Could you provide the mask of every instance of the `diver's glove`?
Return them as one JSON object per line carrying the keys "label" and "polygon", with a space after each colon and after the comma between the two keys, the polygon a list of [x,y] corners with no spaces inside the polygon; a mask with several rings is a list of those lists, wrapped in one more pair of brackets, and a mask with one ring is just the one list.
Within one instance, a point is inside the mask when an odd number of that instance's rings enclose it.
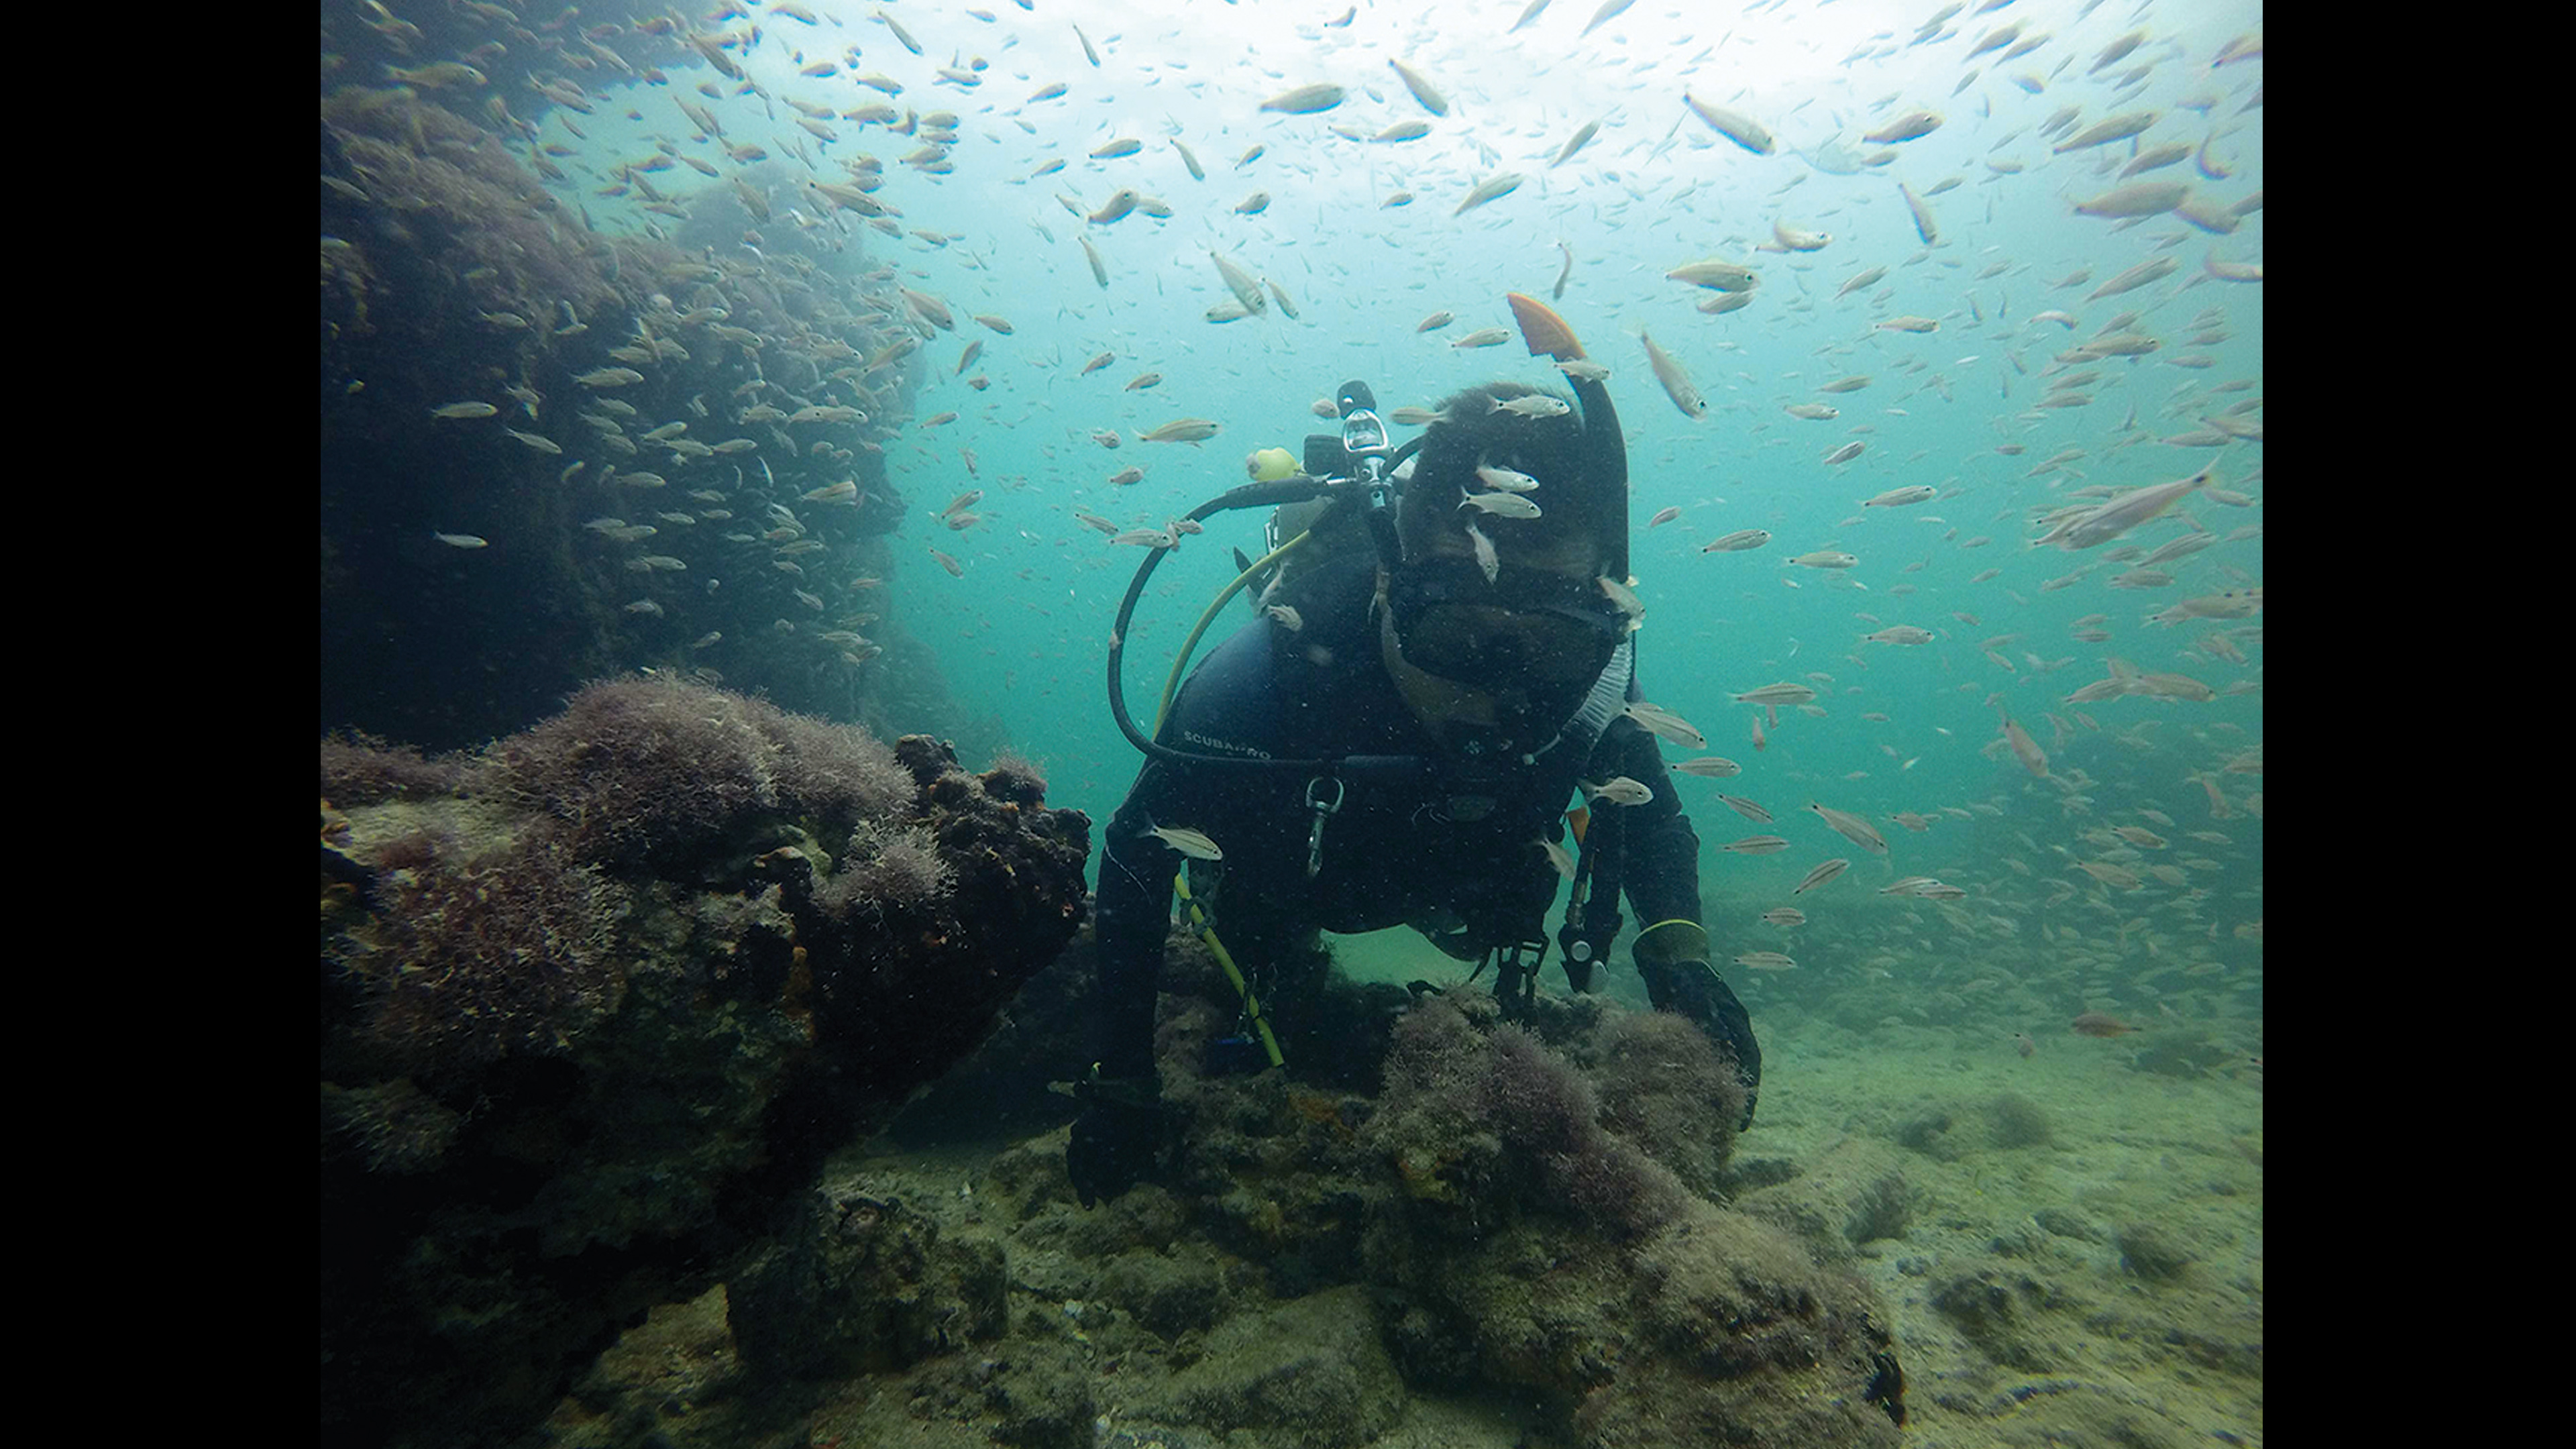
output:
{"label": "diver's glove", "polygon": [[1157,1169],[1167,1129],[1166,1113],[1159,1099],[1159,1082],[1154,1078],[1105,1078],[1095,1064],[1089,1077],[1077,1084],[1074,1093],[1084,1109],[1072,1126],[1066,1161],[1068,1173],[1081,1204],[1088,1210],[1100,1201],[1116,1198]]}
{"label": "diver's glove", "polygon": [[1707,932],[1695,923],[1677,919],[1653,925],[1637,937],[1631,950],[1655,1008],[1682,1014],[1733,1056],[1739,1080],[1745,1088],[1745,1100],[1738,1131],[1751,1127],[1760,1084],[1761,1056],[1746,1009],[1710,964]]}

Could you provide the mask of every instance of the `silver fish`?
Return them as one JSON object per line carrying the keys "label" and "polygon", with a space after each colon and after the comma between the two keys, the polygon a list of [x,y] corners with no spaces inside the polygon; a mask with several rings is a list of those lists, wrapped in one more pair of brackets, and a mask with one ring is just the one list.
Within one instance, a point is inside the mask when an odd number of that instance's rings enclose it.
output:
{"label": "silver fish", "polygon": [[1211,257],[1226,286],[1249,314],[1262,314],[1267,312],[1268,303],[1259,281],[1250,273],[1218,252],[1211,252]]}
{"label": "silver fish", "polygon": [[2102,145],[2132,137],[2152,127],[2163,113],[2155,111],[2141,111],[2114,116],[2053,147],[2053,155]]}
{"label": "silver fish", "polygon": [[1274,96],[1263,102],[1259,109],[1290,114],[1310,114],[1334,108],[1342,102],[1346,94],[1343,87],[1327,83],[1318,83],[1292,89]]}
{"label": "silver fish", "polygon": [[2155,258],[2128,269],[2103,284],[2087,296],[2088,301],[2127,292],[2149,284],[2177,270],[2179,264],[2169,256]]}
{"label": "silver fish", "polygon": [[1222,851],[1206,834],[1183,827],[1149,827],[1148,833],[1158,838],[1190,858],[1214,861],[1222,860]]}
{"label": "silver fish", "polygon": [[1421,105],[1434,116],[1447,116],[1448,103],[1443,95],[1425,78],[1399,61],[1390,58],[1389,64],[1397,73],[1408,90]]}
{"label": "silver fish", "polygon": [[1551,865],[1564,880],[1572,881],[1576,868],[1576,857],[1561,844],[1539,836],[1532,842],[1544,851]]}
{"label": "silver fish", "polygon": [[2183,204],[2192,191],[2188,183],[2173,181],[2133,182],[2077,204],[2075,211],[2080,215],[2111,219],[2151,216],[2171,211]]}
{"label": "silver fish", "polygon": [[1604,0],[1579,34],[1578,38],[1589,35],[1592,31],[1630,8],[1635,0]]}
{"label": "silver fish", "polygon": [[1775,138],[1767,129],[1750,118],[1721,106],[1699,101],[1685,92],[1686,106],[1713,129],[1756,155],[1771,155],[1776,147]]}
{"label": "silver fish", "polygon": [[1505,492],[1462,494],[1461,508],[1471,507],[1497,517],[1524,519],[1536,519],[1542,516],[1541,508],[1537,503],[1521,495]]}
{"label": "silver fish", "polygon": [[1489,584],[1496,582],[1499,574],[1499,556],[1492,540],[1470,521],[1465,525],[1477,564]]}
{"label": "silver fish", "polygon": [[1548,164],[1551,170],[1569,159],[1594,137],[1601,123],[1595,119],[1579,128]]}
{"label": "silver fish", "polygon": [[1678,267],[1665,274],[1666,278],[1705,288],[1730,292],[1749,290],[1757,284],[1757,276],[1751,268],[1716,258],[1709,258]]}
{"label": "silver fish", "polygon": [[1937,112],[1917,109],[1897,117],[1879,129],[1864,135],[1863,140],[1876,144],[1891,144],[1916,139],[1943,125],[1943,117]]}
{"label": "silver fish", "polygon": [[1926,246],[1934,245],[1939,238],[1938,228],[1925,201],[1904,183],[1900,181],[1900,190],[1910,212],[1919,237]]}
{"label": "silver fish", "polygon": [[1870,853],[1884,856],[1889,847],[1882,835],[1863,818],[1811,802],[1809,809],[1817,814],[1835,831]]}
{"label": "silver fish", "polygon": [[1453,216],[1465,213],[1510,193],[1519,187],[1524,179],[1520,172],[1502,172],[1476,185],[1454,211]]}
{"label": "silver fish", "polygon": [[2031,546],[2054,546],[2070,552],[2094,547],[2164,513],[2193,491],[2207,486],[2213,478],[2213,470],[2205,469],[2183,479],[2128,490],[2103,503],[2059,521],[2050,531]]}
{"label": "silver fish", "polygon": [[1938,495],[1938,488],[1928,485],[1914,485],[1889,490],[1865,501],[1861,507],[1895,507],[1906,506],[1930,500]]}
{"label": "silver fish", "polygon": [[1630,777],[1619,776],[1603,782],[1581,782],[1581,787],[1592,800],[1607,800],[1615,804],[1631,806],[1646,803],[1654,797],[1650,787]]}
{"label": "silver fish", "polygon": [[2030,774],[2039,778],[2049,778],[2049,763],[2047,755],[2023,729],[2006,715],[2001,721],[2000,732],[2014,755]]}
{"label": "silver fish", "polygon": [[1689,749],[1697,750],[1707,748],[1704,736],[1684,719],[1649,703],[1639,702],[1629,704],[1624,711],[1627,715],[1653,734]]}
{"label": "silver fish", "polygon": [[1836,858],[1825,862],[1814,868],[1791,893],[1795,895],[1825,883],[1847,870],[1851,863],[1848,859]]}
{"label": "silver fish", "polygon": [[1771,706],[1805,704],[1816,698],[1816,692],[1812,687],[1792,682],[1782,682],[1732,696],[1732,702]]}
{"label": "silver fish", "polygon": [[1657,380],[1674,404],[1687,417],[1695,419],[1705,416],[1707,404],[1682,365],[1652,341],[1651,336],[1641,328],[1640,337]]}
{"label": "silver fish", "polygon": [[1774,246],[1785,251],[1812,251],[1821,249],[1832,242],[1832,234],[1822,232],[1811,232],[1789,226],[1783,221],[1775,220],[1773,224]]}

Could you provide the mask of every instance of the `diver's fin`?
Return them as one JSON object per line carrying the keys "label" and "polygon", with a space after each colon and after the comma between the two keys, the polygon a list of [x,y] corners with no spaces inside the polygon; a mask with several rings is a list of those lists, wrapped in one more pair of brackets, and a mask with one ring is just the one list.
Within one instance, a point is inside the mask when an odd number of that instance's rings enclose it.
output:
{"label": "diver's fin", "polygon": [[1530,354],[1550,356],[1558,361],[1570,361],[1585,358],[1584,350],[1563,318],[1545,304],[1525,294],[1508,293],[1506,298]]}

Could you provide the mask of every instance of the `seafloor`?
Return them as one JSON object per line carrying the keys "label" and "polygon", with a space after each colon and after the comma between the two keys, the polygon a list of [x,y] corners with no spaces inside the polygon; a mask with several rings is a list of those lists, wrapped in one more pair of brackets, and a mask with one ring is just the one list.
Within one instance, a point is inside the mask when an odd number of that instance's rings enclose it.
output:
{"label": "seafloor", "polygon": [[[1857,1031],[1791,1007],[1756,1008],[1767,1060],[1758,1127],[1737,1141],[1728,1185],[1746,1193],[1787,1179],[1810,1185],[1798,1212],[1848,1215],[1803,1235],[1824,1262],[1862,1277],[1882,1304],[1907,1381],[1905,1443],[1930,1449],[2262,1443],[2262,1079],[2259,1058],[2177,1073],[2138,1065],[2155,1031],[2117,1040],[2048,1035],[2025,1057],[2009,1031],[1905,1025],[1893,993],[1889,1019]],[[827,1170],[885,1197],[937,1203],[949,1224],[995,1232],[1011,1244],[1010,1333],[906,1369],[818,1384],[796,1408],[801,1435],[742,1400],[759,1396],[728,1332],[725,1289],[658,1310],[610,1351],[539,1437],[553,1444],[626,1444],[645,1423],[658,1444],[761,1442],[958,1449],[1048,1436],[1044,1406],[1004,1402],[1003,1375],[1025,1397],[1031,1356],[1057,1358],[1100,1446],[1252,1446],[1306,1441],[1278,1428],[1171,1427],[1173,1406],[1312,1378],[1355,1401],[1378,1397],[1375,1421],[1346,1404],[1310,1425],[1316,1437],[1389,1449],[1533,1449],[1568,1442],[1543,1403],[1492,1389],[1380,1383],[1331,1359],[1374,1331],[1356,1289],[1332,1289],[1281,1305],[1247,1289],[1258,1267],[1188,1238],[1185,1215],[1151,1187],[1095,1214],[1037,1206],[1032,1180],[1060,1176],[1062,1128],[1025,1139],[894,1148],[892,1136],[848,1151]],[[1400,931],[1338,943],[1339,966],[1355,978],[1399,981],[1458,969]],[[1067,1269],[1071,1257],[1160,1233],[1166,1243],[1115,1253],[1123,1269],[1097,1276]],[[1148,1333],[1132,1322],[1138,1304],[1168,1316]],[[1062,1294],[1067,1282],[1106,1284],[1096,1299]],[[1214,1302],[1186,1302],[1194,1280]]]}

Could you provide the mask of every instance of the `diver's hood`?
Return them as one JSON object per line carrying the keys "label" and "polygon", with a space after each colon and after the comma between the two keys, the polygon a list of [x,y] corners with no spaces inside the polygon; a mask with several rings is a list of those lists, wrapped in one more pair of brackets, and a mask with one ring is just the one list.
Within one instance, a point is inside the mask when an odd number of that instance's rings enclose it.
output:
{"label": "diver's hood", "polygon": [[[1382,654],[1400,693],[1451,757],[1484,754],[1534,755],[1579,735],[1585,749],[1607,723],[1607,715],[1582,730],[1595,706],[1608,698],[1608,715],[1623,708],[1634,662],[1633,640],[1623,619],[1614,627],[1601,670],[1584,678],[1553,681],[1534,691],[1495,690],[1480,680],[1461,680],[1424,667],[1406,656],[1396,623],[1399,609],[1381,609]],[[1603,380],[1567,375],[1583,414],[1578,469],[1588,488],[1603,490],[1609,577],[1624,583],[1630,576],[1627,456],[1615,408]],[[1510,300],[1531,354],[1561,360],[1580,359],[1582,350],[1562,320],[1543,305],[1514,294]],[[1458,566],[1458,559],[1403,560],[1389,571],[1399,578]]]}
{"label": "diver's hood", "polygon": [[[1630,575],[1629,534],[1629,471],[1624,440],[1615,408],[1604,380],[1572,377],[1567,377],[1580,408],[1581,434],[1576,449],[1576,473],[1600,501],[1599,516],[1608,558],[1607,574],[1625,584]],[[1405,464],[1434,434],[1426,432],[1392,455],[1399,464]],[[1523,319],[1533,355],[1553,355],[1541,344],[1545,336]],[[1580,346],[1560,330],[1556,337],[1567,355],[1558,360],[1580,360]],[[1398,472],[1409,490],[1412,475],[1408,467]],[[1390,569],[1401,566],[1396,558],[1384,558]],[[1515,307],[1525,300],[1514,294]]]}

